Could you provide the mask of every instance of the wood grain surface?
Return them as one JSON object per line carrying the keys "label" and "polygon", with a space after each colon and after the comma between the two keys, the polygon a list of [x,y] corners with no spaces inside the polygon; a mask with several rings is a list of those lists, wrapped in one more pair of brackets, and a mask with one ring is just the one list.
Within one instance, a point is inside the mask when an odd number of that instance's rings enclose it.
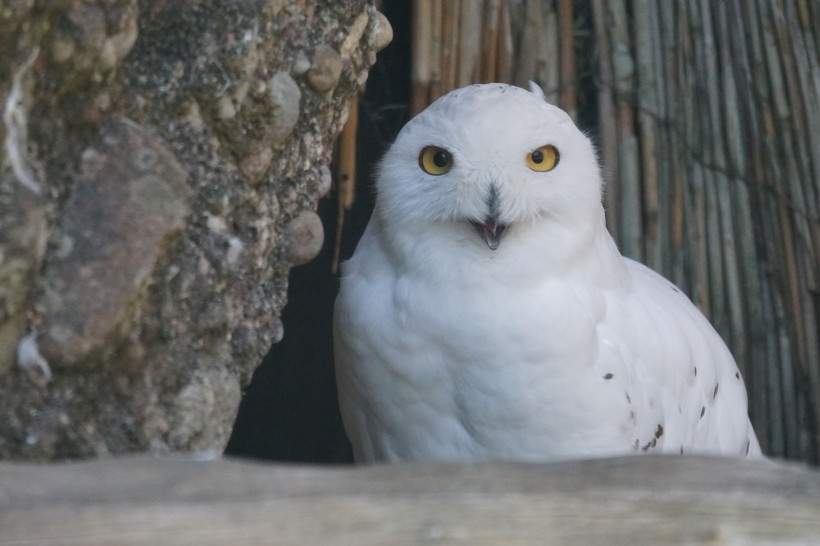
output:
{"label": "wood grain surface", "polygon": [[800,466],[704,457],[639,457],[547,464],[408,465],[360,467],[328,467],[268,464],[221,459],[205,461],[142,457],[54,465],[0,463],[0,545],[340,544],[568,544],[820,544],[820,472]]}

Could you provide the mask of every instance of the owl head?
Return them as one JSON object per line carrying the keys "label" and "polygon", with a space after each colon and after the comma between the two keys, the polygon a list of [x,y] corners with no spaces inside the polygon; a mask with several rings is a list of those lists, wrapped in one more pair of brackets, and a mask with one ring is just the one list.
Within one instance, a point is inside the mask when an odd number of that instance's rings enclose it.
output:
{"label": "owl head", "polygon": [[398,229],[412,230],[433,224],[463,235],[465,226],[485,249],[495,250],[508,238],[521,236],[545,223],[559,224],[571,229],[574,224],[587,225],[603,215],[599,167],[593,146],[564,111],[547,103],[540,88],[533,84],[531,91],[505,84],[469,85],[444,95],[405,125],[380,165],[377,183],[377,214]]}

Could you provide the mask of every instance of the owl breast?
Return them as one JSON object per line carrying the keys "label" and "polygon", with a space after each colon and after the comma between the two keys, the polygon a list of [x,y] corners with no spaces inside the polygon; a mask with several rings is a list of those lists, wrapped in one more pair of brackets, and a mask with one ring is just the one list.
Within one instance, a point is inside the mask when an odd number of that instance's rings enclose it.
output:
{"label": "owl breast", "polygon": [[367,310],[360,310],[362,323],[337,324],[337,337],[345,349],[336,353],[345,355],[337,365],[340,388],[340,402],[348,431],[363,460],[421,460],[506,459],[541,460],[627,452],[631,446],[629,410],[626,398],[606,385],[596,361],[597,325],[603,315],[603,296],[569,284],[547,281],[528,286],[492,286],[492,280],[476,278],[457,284],[439,284],[426,275],[403,274],[379,287],[347,277],[343,302],[367,301]]}

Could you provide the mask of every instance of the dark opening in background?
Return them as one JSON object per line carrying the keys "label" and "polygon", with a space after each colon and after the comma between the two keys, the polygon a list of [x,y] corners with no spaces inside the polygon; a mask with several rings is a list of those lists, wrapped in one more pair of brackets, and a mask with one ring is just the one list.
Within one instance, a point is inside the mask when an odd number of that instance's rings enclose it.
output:
{"label": "dark opening in background", "polygon": [[[293,269],[289,277],[288,303],[283,313],[284,339],[273,346],[254,376],[244,395],[226,454],[272,460],[323,463],[352,462],[352,454],[343,430],[337,404],[332,348],[332,310],[339,283],[338,276],[331,274],[337,215],[335,191],[320,202],[318,212],[325,228],[325,243],[319,256],[310,263]],[[411,2],[395,1],[382,2],[382,11],[393,26],[394,38],[391,44],[378,54],[377,62],[370,72],[364,95],[360,98],[357,146],[357,198],[352,210],[346,215],[342,237],[341,258],[349,258],[369,219],[373,205],[373,176],[375,165],[407,119],[410,94],[410,36]]]}

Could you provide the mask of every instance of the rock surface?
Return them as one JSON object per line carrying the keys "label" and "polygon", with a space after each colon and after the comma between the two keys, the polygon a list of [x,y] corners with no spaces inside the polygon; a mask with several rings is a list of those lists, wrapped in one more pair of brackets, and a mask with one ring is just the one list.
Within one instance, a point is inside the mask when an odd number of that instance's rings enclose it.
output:
{"label": "rock surface", "polygon": [[222,449],[228,438],[244,386],[271,345],[282,337],[280,314],[285,304],[289,267],[308,260],[320,249],[323,233],[314,213],[318,199],[328,191],[328,169],[333,143],[390,27],[369,1],[84,0],[69,2],[30,0],[0,5],[0,100],[3,106],[0,158],[0,458],[48,460],[140,451],[168,452]]}

